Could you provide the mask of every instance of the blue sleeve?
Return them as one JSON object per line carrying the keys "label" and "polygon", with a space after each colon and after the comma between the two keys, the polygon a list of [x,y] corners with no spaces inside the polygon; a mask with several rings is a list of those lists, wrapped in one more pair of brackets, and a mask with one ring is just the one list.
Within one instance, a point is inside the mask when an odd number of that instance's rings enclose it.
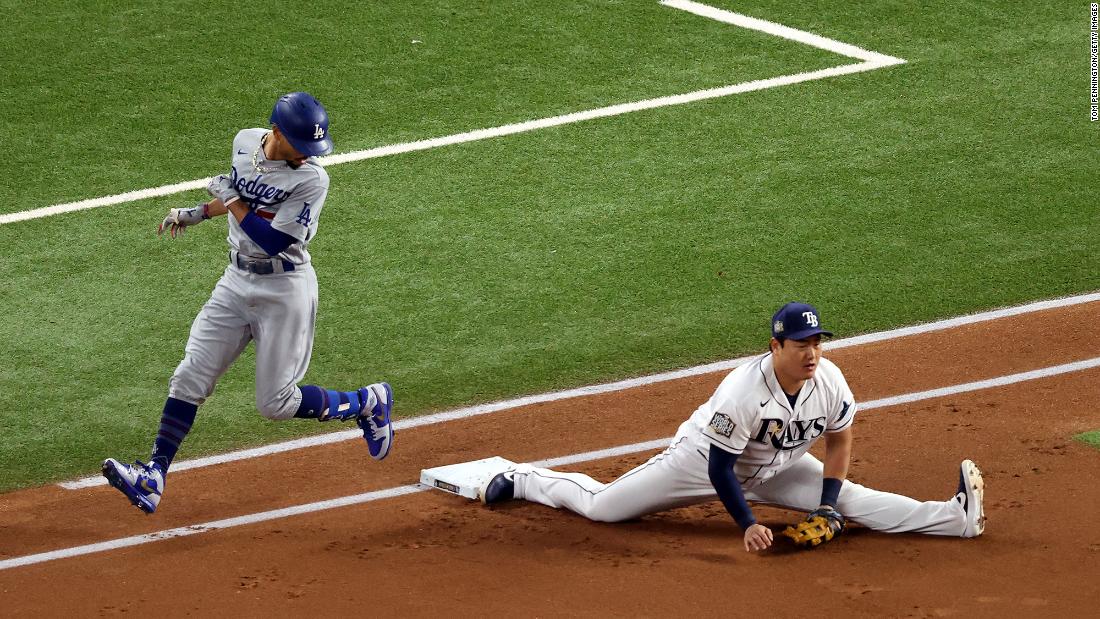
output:
{"label": "blue sleeve", "polygon": [[275,256],[287,249],[296,239],[289,235],[273,228],[271,223],[259,216],[254,212],[249,212],[240,224],[243,231],[270,256]]}
{"label": "blue sleeve", "polygon": [[734,473],[733,466],[739,456],[712,444],[710,447],[708,471],[710,480],[727,511],[742,529],[746,530],[756,522],[750,507],[745,499],[741,486]]}

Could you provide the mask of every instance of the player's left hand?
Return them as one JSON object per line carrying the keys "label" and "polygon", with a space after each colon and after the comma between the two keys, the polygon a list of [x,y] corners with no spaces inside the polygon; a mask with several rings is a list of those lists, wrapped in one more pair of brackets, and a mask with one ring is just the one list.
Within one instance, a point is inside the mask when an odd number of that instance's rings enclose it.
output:
{"label": "player's left hand", "polygon": [[773,536],[772,531],[767,527],[758,523],[754,523],[745,531],[744,538],[744,542],[745,550],[750,552],[764,550],[772,544]]}
{"label": "player's left hand", "polygon": [[172,238],[183,234],[186,227],[200,223],[209,217],[206,216],[206,204],[200,204],[194,207],[185,209],[177,208],[172,208],[158,227],[157,236],[162,235],[166,229]]}
{"label": "player's left hand", "polygon": [[797,526],[789,526],[783,531],[783,535],[789,538],[798,546],[806,548],[812,548],[829,541],[845,529],[845,518],[831,506],[824,505],[809,513],[804,521],[800,522]]}

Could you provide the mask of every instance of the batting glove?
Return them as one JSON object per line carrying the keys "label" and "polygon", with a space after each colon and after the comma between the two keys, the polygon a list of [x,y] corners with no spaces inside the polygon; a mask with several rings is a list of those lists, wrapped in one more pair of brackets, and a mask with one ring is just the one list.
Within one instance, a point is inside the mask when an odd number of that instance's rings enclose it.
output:
{"label": "batting glove", "polygon": [[222,175],[218,175],[211,178],[207,187],[207,192],[213,197],[220,199],[223,204],[228,204],[235,199],[240,199],[228,176]]}
{"label": "batting glove", "polygon": [[172,208],[158,227],[158,237],[167,230],[172,238],[183,234],[186,227],[200,223],[209,218],[208,211],[208,204],[204,203],[191,208],[184,209],[178,208]]}

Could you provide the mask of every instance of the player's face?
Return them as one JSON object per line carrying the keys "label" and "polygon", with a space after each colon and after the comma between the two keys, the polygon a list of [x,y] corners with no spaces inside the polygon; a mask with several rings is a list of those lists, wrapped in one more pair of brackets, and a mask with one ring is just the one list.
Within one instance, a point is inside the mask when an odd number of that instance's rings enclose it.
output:
{"label": "player's face", "polygon": [[285,159],[294,166],[301,166],[308,157],[302,154],[287,142],[286,145],[286,155]]}
{"label": "player's face", "polygon": [[803,381],[808,380],[814,376],[822,354],[821,335],[815,335],[803,340],[787,340],[780,346],[777,340],[773,340],[772,348],[776,373],[782,375],[791,381]]}
{"label": "player's face", "polygon": [[300,166],[308,157],[295,149],[276,126],[273,132],[276,143],[276,152],[272,159],[279,159],[287,161],[294,166]]}

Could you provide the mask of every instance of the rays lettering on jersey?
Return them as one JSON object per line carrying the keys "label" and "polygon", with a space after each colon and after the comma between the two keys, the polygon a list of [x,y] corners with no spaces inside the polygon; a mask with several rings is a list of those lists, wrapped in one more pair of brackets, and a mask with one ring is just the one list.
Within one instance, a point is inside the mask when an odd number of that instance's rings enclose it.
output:
{"label": "rays lettering on jersey", "polygon": [[816,439],[824,433],[826,423],[825,417],[806,420],[795,420],[788,426],[783,419],[775,418],[763,418],[758,431],[752,440],[761,443],[770,443],[776,450],[789,450],[798,448],[807,442]]}
{"label": "rays lettering on jersey", "polygon": [[247,180],[239,174],[234,165],[231,169],[230,182],[241,198],[255,206],[273,206],[286,200],[292,192],[269,184],[263,181],[264,176],[260,174],[253,178]]}

